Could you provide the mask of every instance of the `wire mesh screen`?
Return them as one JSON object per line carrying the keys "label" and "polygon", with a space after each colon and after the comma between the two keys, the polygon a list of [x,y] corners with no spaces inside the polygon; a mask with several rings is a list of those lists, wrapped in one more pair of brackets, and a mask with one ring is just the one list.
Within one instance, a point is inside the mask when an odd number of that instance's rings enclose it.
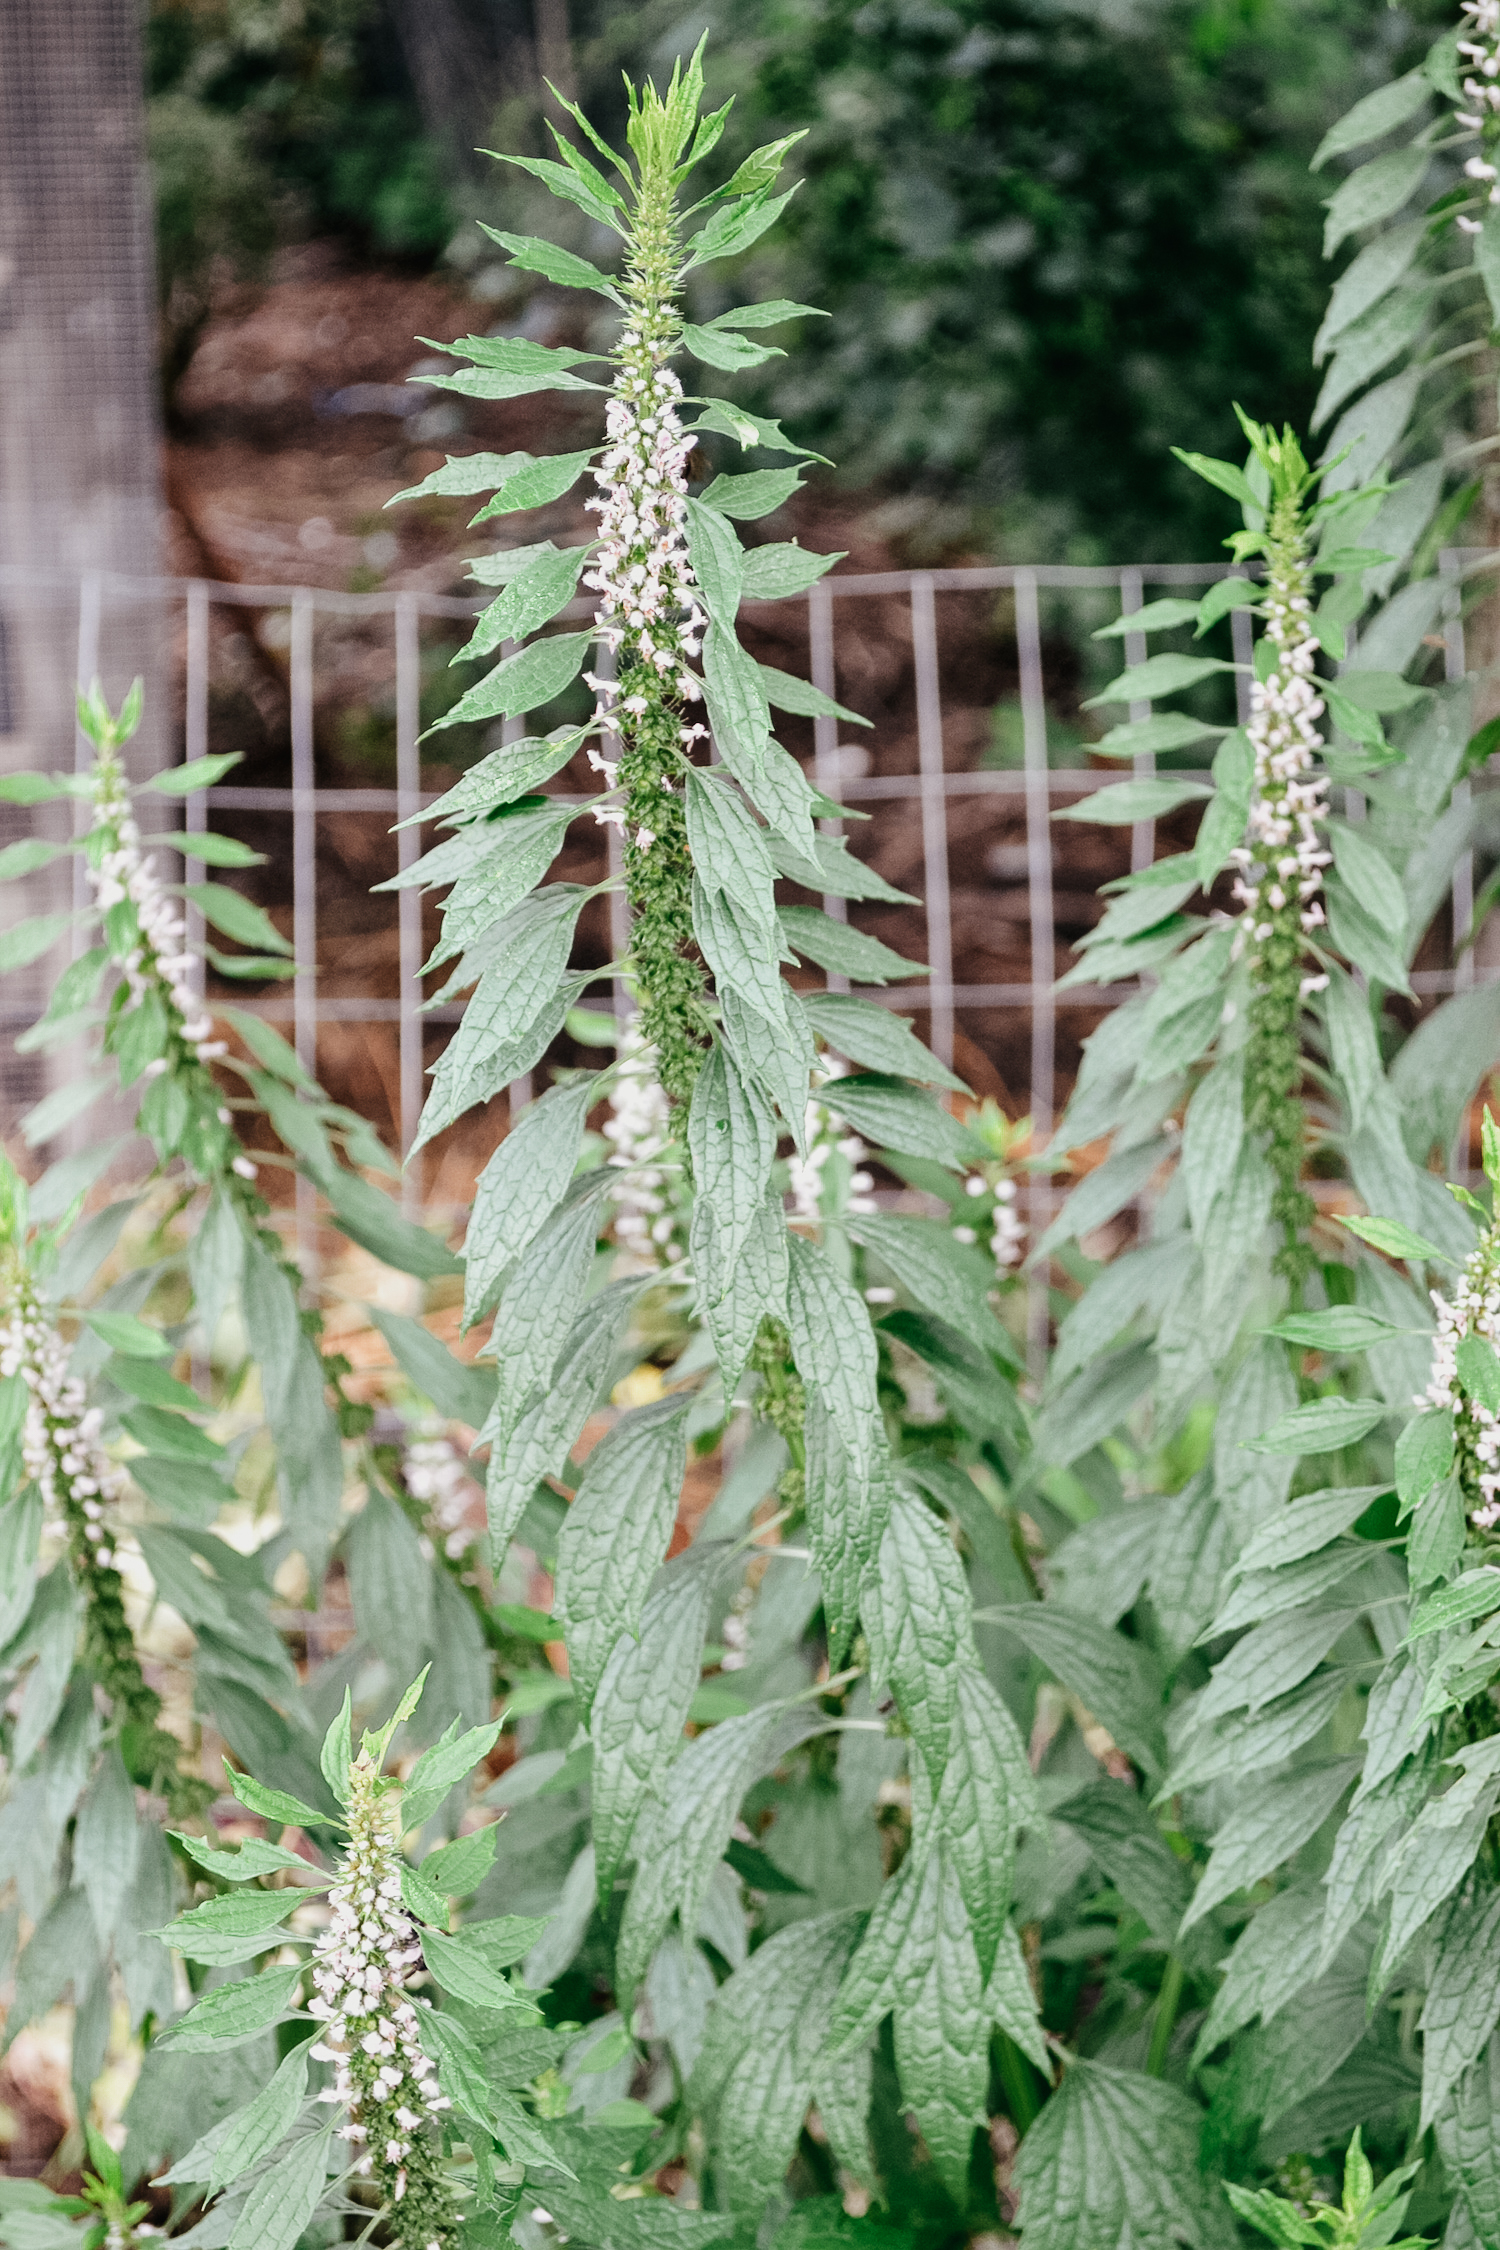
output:
{"label": "wire mesh screen", "polygon": [[[943,1060],[1048,1135],[1084,1035],[1132,988],[1056,982],[1071,939],[1098,918],[1098,883],[1188,843],[1192,828],[1099,829],[1053,818],[1106,778],[1078,742],[1065,765],[1067,638],[1046,629],[1046,604],[1065,598],[1103,622],[1132,613],[1157,590],[1198,588],[1222,574],[1215,566],[1001,567],[832,576],[800,599],[748,610],[744,630],[752,648],[878,721],[867,740],[846,718],[792,721],[785,736],[825,795],[869,822],[852,841],[914,904],[867,906],[822,900],[930,971],[865,993],[913,1019]],[[456,1002],[434,1005],[421,967],[436,924],[414,889],[374,896],[370,887],[413,863],[423,847],[418,828],[391,829],[434,799],[442,734],[419,746],[424,697],[478,604],[412,592],[357,595],[306,587],[131,580],[94,574],[70,581],[81,650],[142,604],[163,604],[175,623],[180,751],[189,759],[238,744],[252,703],[265,721],[259,749],[238,777],[187,803],[186,827],[228,827],[269,854],[257,892],[294,944],[300,974],[254,997],[226,982],[214,991],[283,1025],[307,1068],[374,1119],[404,1153],[415,1137],[426,1077],[461,1010]],[[1483,939],[1453,959],[1473,909],[1473,864],[1467,859],[1411,981],[1421,998],[1500,972]],[[451,1211],[504,1126],[495,1112],[457,1170],[446,1170],[442,1142],[406,1177],[408,1202]],[[611,1004],[605,970],[624,942],[618,893],[584,914],[577,960],[602,972],[595,1005]],[[612,830],[576,822],[554,874],[592,884],[608,873]],[[329,786],[354,712],[380,735],[364,759],[387,769],[383,785]],[[1464,669],[1456,596],[1445,637],[1450,678]],[[1044,1224],[1054,1192],[1039,1180],[1030,1218]],[[1249,620],[1235,610],[1236,655],[1248,655]],[[11,1033],[33,1013],[8,1001],[2,1023]],[[1145,655],[1137,635],[1115,644],[1129,663]],[[531,1097],[522,1081],[510,1090],[511,1111]],[[16,573],[0,566],[0,602]],[[973,678],[978,647],[989,670]]]}

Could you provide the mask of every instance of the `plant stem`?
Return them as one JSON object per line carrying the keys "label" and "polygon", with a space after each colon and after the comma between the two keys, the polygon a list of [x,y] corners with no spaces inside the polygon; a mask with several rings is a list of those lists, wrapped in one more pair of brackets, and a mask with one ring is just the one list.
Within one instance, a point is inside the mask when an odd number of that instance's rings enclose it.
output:
{"label": "plant stem", "polygon": [[1183,1989],[1184,1973],[1182,1961],[1175,1952],[1168,1956],[1153,2022],[1146,2064],[1146,2073],[1155,2078],[1163,2075]]}

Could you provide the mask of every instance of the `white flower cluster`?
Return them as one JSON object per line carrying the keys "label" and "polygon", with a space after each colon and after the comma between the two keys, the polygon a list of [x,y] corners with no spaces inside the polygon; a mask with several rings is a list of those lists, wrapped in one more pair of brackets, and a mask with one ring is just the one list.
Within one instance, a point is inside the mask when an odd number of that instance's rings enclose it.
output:
{"label": "white flower cluster", "polygon": [[[872,1176],[861,1168],[868,1154],[864,1144],[835,1109],[814,1095],[808,1099],[806,1114],[807,1157],[794,1151],[788,1163],[788,1181],[795,1221],[817,1225],[825,1215],[823,1207],[824,1173],[835,1150],[853,1167],[846,1210],[852,1214],[874,1214],[878,1208],[871,1192],[874,1184]],[[848,1074],[848,1065],[832,1053],[821,1055],[816,1079],[825,1084]]]}
{"label": "white flower cluster", "polygon": [[[1273,916],[1296,904],[1304,937],[1323,926],[1326,917],[1318,894],[1331,856],[1323,847],[1317,824],[1326,815],[1327,777],[1314,769],[1324,741],[1316,725],[1325,708],[1313,671],[1320,644],[1310,629],[1310,600],[1297,573],[1293,583],[1272,582],[1266,597],[1267,637],[1277,650],[1276,664],[1264,682],[1253,681],[1247,731],[1255,753],[1254,785],[1249,816],[1249,842],[1230,854],[1240,870],[1233,893],[1245,911],[1241,930],[1258,946],[1274,934]],[[1302,979],[1303,996],[1326,986],[1327,978],[1318,974]]]}
{"label": "white flower cluster", "polygon": [[0,1327],[0,1377],[19,1375],[29,1391],[22,1435],[23,1464],[27,1474],[39,1487],[47,1520],[64,1525],[75,1539],[83,1542],[97,1567],[108,1569],[115,1565],[114,1541],[106,1520],[105,1508],[119,1499],[126,1479],[104,1452],[100,1440],[101,1410],[87,1407],[85,1385],[69,1373],[69,1348],[24,1289],[7,1323]]}
{"label": "white flower cluster", "polygon": [[404,2197],[414,2138],[425,2120],[452,2106],[438,2088],[436,2067],[421,2045],[417,2007],[407,1995],[407,1982],[423,1961],[414,1926],[403,1904],[398,1847],[366,1776],[356,1766],[350,1778],[358,1788],[351,1807],[351,1837],[339,1878],[328,1895],[333,1916],[314,1946],[313,1981],[317,1989],[308,2011],[327,2027],[309,2054],[335,2066],[335,2081],[319,2098],[348,2111],[338,2134],[357,2149],[354,2171],[394,2173],[390,2190],[397,2203]]}
{"label": "white flower cluster", "polygon": [[[665,363],[672,338],[647,339],[636,322],[620,338],[621,368],[606,416],[608,448],[592,473],[604,491],[586,505],[601,515],[601,544],[582,582],[603,596],[596,614],[601,643],[653,668],[665,690],[690,701],[701,696],[700,684],[686,660],[698,654],[707,619],[700,607],[685,534],[687,480],[684,467],[696,441],[683,430],[678,409],[683,392],[678,378]],[[613,728],[621,714],[640,718],[650,706],[638,687],[622,695],[619,681],[587,672],[584,679],[598,697],[595,722]],[[617,764],[595,748],[589,758],[610,789],[616,785]],[[623,810],[598,808],[595,819],[623,826]],[[697,724],[680,730],[687,745],[703,736],[707,730]],[[635,841],[644,850],[655,838],[642,828]]]}
{"label": "white flower cluster", "polygon": [[610,1099],[611,1113],[602,1130],[613,1149],[607,1163],[622,1173],[612,1191],[615,1237],[621,1248],[650,1265],[679,1262],[683,1255],[678,1214],[672,1208],[668,1176],[660,1162],[673,1138],[669,1101],[656,1076],[655,1051],[641,1036],[637,1018],[632,1017],[620,1040],[620,1062]]}
{"label": "white flower cluster", "polygon": [[[993,1192],[995,1201],[990,1220],[989,1247],[997,1265],[1003,1272],[1019,1264],[1024,1249],[1025,1229],[1016,1207],[1017,1188],[1014,1179],[1002,1178],[992,1188],[982,1172],[968,1175],[965,1184],[966,1195],[974,1199]],[[980,1240],[977,1229],[966,1224],[958,1224],[951,1229],[957,1239],[968,1245]]]}
{"label": "white flower cluster", "polygon": [[[1470,75],[1463,80],[1462,92],[1471,109],[1454,113],[1459,124],[1473,131],[1494,127],[1500,115],[1500,0],[1462,0],[1461,11],[1469,37],[1459,39],[1457,52],[1470,66]],[[1485,153],[1470,158],[1463,167],[1467,176],[1483,189],[1488,205],[1500,204],[1500,173]],[[1460,214],[1456,220],[1460,229],[1474,236],[1482,231],[1483,222]]]}
{"label": "white flower cluster", "polygon": [[1456,1373],[1457,1346],[1468,1335],[1478,1335],[1500,1351],[1500,1240],[1488,1235],[1468,1258],[1451,1301],[1435,1289],[1431,1294],[1437,1321],[1429,1383],[1425,1391],[1414,1398],[1416,1406],[1454,1410],[1459,1465],[1470,1519],[1476,1529],[1491,1530],[1500,1520],[1500,1417],[1461,1390]]}
{"label": "white flower cluster", "polygon": [[461,1453],[447,1437],[440,1422],[424,1422],[404,1450],[403,1477],[408,1492],[425,1507],[431,1537],[440,1542],[450,1559],[458,1559],[478,1536],[468,1519],[471,1498],[475,1488]]}
{"label": "white flower cluster", "polygon": [[[128,899],[136,908],[141,940],[120,962],[134,1000],[139,1003],[154,986],[166,1002],[175,1032],[202,1063],[224,1057],[228,1044],[213,1037],[213,1020],[204,1010],[192,983],[199,959],[184,947],[185,923],[155,870],[153,856],[142,852],[140,835],[118,761],[100,759],[94,777],[95,830],[111,831],[112,844],[88,870],[97,905],[103,911]],[[158,1076],[170,1066],[160,1057],[147,1066],[146,1076]],[[255,1168],[242,1159],[234,1167],[253,1177]]]}

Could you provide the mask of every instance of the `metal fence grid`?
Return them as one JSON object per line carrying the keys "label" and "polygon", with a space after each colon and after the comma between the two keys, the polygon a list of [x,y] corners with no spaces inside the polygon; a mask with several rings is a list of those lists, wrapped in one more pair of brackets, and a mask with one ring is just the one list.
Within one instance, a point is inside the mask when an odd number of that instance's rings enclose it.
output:
{"label": "metal fence grid", "polygon": [[[814,720],[812,776],[824,794],[855,806],[897,802],[914,806],[920,826],[929,981],[868,991],[880,1003],[926,1016],[932,1049],[951,1064],[959,1010],[1021,1011],[1030,1018],[1030,1108],[1039,1145],[1056,1122],[1058,1011],[1107,1009],[1129,995],[1130,987],[1078,984],[1058,994],[1051,815],[1108,778],[1096,768],[1054,769],[1048,762],[1048,701],[1040,597],[1053,590],[1113,594],[1122,616],[1134,613],[1154,590],[1199,588],[1226,574],[1223,566],[1134,564],[1116,566],[1004,565],[830,576],[804,596],[809,676],[830,697],[838,692],[840,624],[853,602],[895,595],[908,605],[916,721],[916,771],[853,777],[841,771],[837,720]],[[240,1002],[273,1020],[290,1020],[298,1057],[315,1074],[320,1023],[394,1022],[399,1048],[399,1130],[403,1155],[414,1139],[423,1097],[425,1027],[458,1018],[459,1008],[423,1009],[421,901],[415,889],[398,892],[398,997],[322,996],[318,976],[317,823],[329,814],[359,812],[405,820],[434,799],[422,789],[418,741],[423,625],[472,619],[482,601],[409,592],[349,593],[313,587],[131,578],[96,573],[65,579],[78,598],[77,673],[81,683],[94,677],[104,619],[134,605],[177,619],[183,668],[183,756],[192,761],[210,751],[210,625],[213,608],[285,611],[290,723],[290,787],[220,786],[186,800],[185,830],[200,830],[218,808],[290,815],[294,949],[301,968],[291,993]],[[315,625],[334,617],[385,621],[395,666],[396,788],[319,789],[314,774]],[[1029,977],[1020,982],[956,983],[948,848],[969,799],[989,793],[1014,800],[1024,818]],[[1019,769],[957,769],[947,754],[937,623],[939,600],[978,591],[1012,596],[1023,757]],[[1418,973],[1412,981],[1421,996],[1442,994],[1475,980],[1473,948],[1453,968]],[[1447,674],[1461,677],[1464,663],[1455,556],[1442,558],[1454,585],[1445,628]],[[1454,945],[1468,929],[1474,895],[1472,861],[1464,860],[1452,886]],[[1131,865],[1140,868],[1155,856],[1154,826],[1146,821],[1131,832]],[[1237,660],[1250,655],[1251,621],[1241,608],[1230,613]],[[416,828],[396,836],[398,867],[410,867],[423,848]],[[1031,1221],[1044,1224],[1053,1193],[1040,1178],[1033,1188]],[[1145,657],[1141,635],[1122,640],[1127,664]],[[0,598],[23,574],[0,565]],[[0,1031],[15,1031],[25,1019],[0,1010]],[[513,1108],[531,1096],[524,1080],[511,1089]],[[203,862],[188,860],[187,879],[203,880]],[[80,734],[76,756],[82,769],[92,753]],[[614,936],[620,938],[624,902],[615,900]],[[561,615],[586,618],[590,606],[580,601]],[[841,918],[845,902],[826,898],[825,909]],[[1135,759],[1136,773],[1152,771],[1151,757]],[[511,719],[504,732],[513,739],[525,722]],[[1152,707],[1139,703],[1128,715],[1144,719]]]}

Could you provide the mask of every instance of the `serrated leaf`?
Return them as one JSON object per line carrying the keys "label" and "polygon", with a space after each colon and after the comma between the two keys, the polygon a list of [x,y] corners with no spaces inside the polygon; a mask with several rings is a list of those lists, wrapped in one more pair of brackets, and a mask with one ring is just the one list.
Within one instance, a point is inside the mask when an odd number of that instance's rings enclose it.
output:
{"label": "serrated leaf", "polygon": [[1433,88],[1421,70],[1413,70],[1364,97],[1327,130],[1312,160],[1311,169],[1317,172],[1328,158],[1373,141],[1398,128],[1430,101]]}
{"label": "serrated leaf", "polygon": [[425,1926],[420,1933],[423,1957],[433,1978],[446,1993],[470,2006],[485,2010],[507,2011],[518,2005],[516,1995],[501,1973],[491,1965],[463,1932],[454,1938]]}
{"label": "serrated leaf", "polygon": [[902,2096],[913,2110],[940,2175],[956,2203],[965,2197],[974,2130],[983,2122],[989,2073],[990,2012],[958,1879],[941,1848],[931,1853],[918,1912],[931,1920],[932,1939],[919,1972],[905,1966],[898,1973],[894,2011],[894,2049]]}
{"label": "serrated leaf", "polygon": [[216,1986],[201,1997],[186,2015],[157,2034],[158,2044],[189,2052],[204,2053],[246,2043],[279,2022],[288,2013],[304,1970],[300,1964],[267,1970],[232,1983]]}
{"label": "serrated leaf", "polygon": [[1332,1670],[1252,1711],[1240,1711],[1184,1730],[1169,1775],[1159,1794],[1170,1795],[1228,1772],[1240,1775],[1278,1765],[1316,1736],[1329,1721],[1348,1685],[1348,1673]]}
{"label": "serrated leaf", "polygon": [[319,2131],[293,2143],[279,2162],[256,2182],[239,2213],[228,2241],[228,2250],[291,2250],[305,2231],[323,2195],[326,2184],[330,2133]]}
{"label": "serrated leaf", "polygon": [[1278,1777],[1248,1786],[1215,1836],[1212,1854],[1182,1923],[1186,1931],[1214,1907],[1251,1885],[1292,1857],[1326,1820],[1358,1771],[1357,1761],[1344,1759],[1325,1762],[1285,1779]]}
{"label": "serrated leaf", "polygon": [[877,940],[845,923],[837,923],[818,909],[803,907],[783,907],[777,912],[782,931],[792,951],[823,968],[869,984],[888,983],[904,977],[930,975],[926,965],[902,958]]}
{"label": "serrated leaf", "polygon": [[488,1307],[505,1272],[529,1247],[562,1199],[576,1170],[587,1114],[596,1095],[592,1080],[586,1077],[572,1084],[554,1086],[520,1113],[479,1178],[465,1242],[465,1326],[471,1325]]}
{"label": "serrated leaf", "polygon": [[686,503],[690,557],[710,617],[728,633],[732,632],[741,597],[745,564],[744,551],[722,512],[690,497]]}
{"label": "serrated leaf", "polygon": [[779,2184],[793,2155],[812,2095],[814,2073],[829,2048],[829,2026],[840,1979],[859,1934],[861,1916],[846,1911],[797,1923],[769,1938],[715,1995],[709,2011],[706,2037],[692,2076],[692,2099],[714,2112],[716,2153],[727,2200],[733,2210],[755,2211]]}
{"label": "serrated leaf", "polygon": [[932,1813],[964,1905],[981,1979],[989,1981],[1006,1918],[1012,1869],[1020,1831],[1040,1823],[1035,1783],[1024,1745],[1006,1704],[982,1672],[966,1663],[956,1667],[954,1709],[947,1757]]}
{"label": "serrated leaf", "polygon": [[547,1384],[508,1435],[493,1445],[486,1483],[486,1501],[490,1536],[497,1556],[505,1550],[541,1477],[557,1472],[598,1398],[612,1365],[627,1315],[642,1286],[638,1280],[613,1285],[589,1301],[570,1331]]}
{"label": "serrated leaf", "polygon": [[329,1816],[285,1792],[267,1787],[248,1774],[226,1767],[226,1776],[234,1793],[251,1812],[279,1824],[315,1828],[328,1825]]}
{"label": "serrated leaf", "polygon": [[[513,654],[467,691],[425,731],[422,739],[451,726],[529,712],[549,703],[578,677],[595,636],[591,628],[576,632],[555,634],[534,642]],[[498,511],[493,501],[485,515]]]}
{"label": "serrated leaf", "polygon": [[1118,1781],[1102,1778],[1056,1807],[1056,1817],[1079,1832],[1111,1884],[1141,1916],[1154,1936],[1171,1945],[1193,1894],[1188,1870],[1169,1848],[1137,1791]]}
{"label": "serrated leaf", "polygon": [[1235,663],[1220,659],[1172,653],[1149,658],[1129,668],[1083,705],[1086,709],[1105,703],[1149,701],[1180,691],[1216,674],[1241,669]]}
{"label": "serrated leaf", "polygon": [[1475,1762],[1442,1796],[1428,1800],[1407,1832],[1387,1858],[1379,1888],[1390,1896],[1389,1916],[1376,1969],[1389,1974],[1412,1939],[1463,1880],[1478,1855],[1500,1791],[1500,1778],[1485,1769],[1482,1744],[1477,1757],[1473,1750],[1456,1752],[1455,1760],[1468,1755]]}
{"label": "serrated leaf", "polygon": [[1338,1306],[1318,1313],[1285,1316],[1262,1333],[1312,1349],[1335,1352],[1356,1353],[1388,1340],[1400,1330],[1383,1315],[1359,1306]]}
{"label": "serrated leaf", "polygon": [[875,1389],[877,1350],[865,1307],[857,1292],[817,1247],[799,1235],[788,1234],[787,1314],[797,1369],[818,1387],[857,1476],[869,1478],[882,1430]]}
{"label": "serrated leaf", "polygon": [[1121,1746],[1150,1772],[1159,1772],[1166,1762],[1160,1710],[1161,1696],[1149,1655],[1141,1644],[1127,1640],[1062,1607],[1039,1603],[1006,1605],[986,1614],[1012,1631],[1083,1701]]}
{"label": "serrated leaf", "polygon": [[1200,2169],[1197,2152],[1202,2111],[1176,2087],[1138,2073],[1083,2060],[1072,2065],[1024,2140],[1015,2168],[1021,2191],[1019,2218],[1026,2250],[1125,2250],[1125,2246],[1183,2242],[1198,2250],[1219,2250],[1227,2232],[1215,2189]]}
{"label": "serrated leaf", "polygon": [[306,2045],[300,2045],[285,2058],[266,2087],[232,2119],[213,2145],[205,2192],[211,2197],[272,2154],[294,2122],[306,2093],[308,2061]]}
{"label": "serrated leaf", "polygon": [[1416,1262],[1434,1261],[1445,1264],[1454,1263],[1449,1254],[1396,1220],[1380,1218],[1354,1218],[1339,1216],[1339,1223],[1387,1255]]}
{"label": "serrated leaf", "polygon": [[688,1122],[688,1142],[696,1191],[707,1199],[715,1218],[715,1246],[723,1274],[732,1274],[769,1183],[777,1136],[774,1116],[758,1085],[744,1077],[722,1043],[716,1043],[694,1086]]}
{"label": "serrated leaf", "polygon": [[804,1432],[805,1503],[809,1540],[820,1582],[831,1664],[842,1664],[857,1626],[861,1586],[883,1531],[892,1491],[884,1475],[856,1478],[816,1383],[806,1385]]}
{"label": "serrated leaf", "polygon": [[961,1665],[976,1663],[966,1577],[952,1542],[927,1505],[897,1492],[889,1510],[876,1558],[867,1572],[861,1596],[861,1612],[870,1641],[872,1676],[893,1690],[904,1721],[920,1747],[934,1788],[940,1786],[951,1742]]}
{"label": "serrated leaf", "polygon": [[676,1517],[686,1463],[685,1417],[693,1398],[686,1392],[641,1408],[618,1422],[589,1454],[580,1483],[558,1537],[555,1611],[566,1627],[570,1673],[586,1716],[610,1653],[621,1636],[638,1633],[648,1592],[665,1555]]}
{"label": "serrated leaf", "polygon": [[747,939],[774,962],[776,956],[774,891],[775,873],[763,831],[757,826],[743,802],[733,790],[691,770],[685,778],[685,808],[690,849],[697,876],[705,889],[720,892],[732,901]]}
{"label": "serrated leaf", "polygon": [[621,1638],[607,1661],[595,1700],[591,1730],[595,1753],[591,1789],[600,1901],[608,1899],[618,1868],[628,1852],[639,1813],[651,1795],[657,1792],[680,1746],[682,1730],[697,1684],[717,1556],[696,1548],[669,1569],[645,1605],[638,1639]]}
{"label": "serrated leaf", "polygon": [[994,1262],[975,1246],[958,1243],[946,1228],[934,1227],[931,1221],[894,1214],[863,1214],[850,1221],[851,1234],[882,1261],[916,1303],[956,1329],[983,1353],[1012,1358],[1008,1337],[986,1301],[995,1276]]}
{"label": "serrated leaf", "polygon": [[475,1891],[494,1860],[498,1834],[498,1825],[491,1823],[462,1835],[427,1855],[421,1863],[420,1872],[431,1887],[445,1896],[464,1898]]}
{"label": "serrated leaf", "polygon": [[1327,1397],[1313,1400],[1281,1417],[1269,1430],[1256,1439],[1243,1441],[1243,1450],[1262,1454],[1305,1456],[1341,1450],[1359,1441],[1389,1415],[1391,1409],[1382,1401]]}
{"label": "serrated leaf", "polygon": [[423,1396],[430,1399],[443,1416],[476,1430],[483,1426],[495,1399],[497,1385],[493,1370],[461,1362],[438,1337],[415,1319],[373,1307],[371,1315],[405,1375]]}
{"label": "serrated leaf", "polygon": [[1417,189],[1427,173],[1431,158],[1427,147],[1415,146],[1391,151],[1348,174],[1328,202],[1328,215],[1324,228],[1323,255],[1330,258],[1349,235],[1389,217],[1399,210]]}
{"label": "serrated leaf", "polygon": [[1454,1458],[1454,1419],[1451,1409],[1430,1408],[1419,1414],[1401,1432],[1396,1443],[1394,1460],[1396,1485],[1403,1513],[1416,1506],[1439,1481],[1448,1475]]}
{"label": "serrated leaf", "polygon": [[1283,1890],[1261,1907],[1246,1926],[1223,1965],[1226,1973],[1197,2037],[1193,2053],[1195,2065],[1207,2059],[1216,2048],[1258,2017],[1269,2023],[1296,1997],[1300,1988],[1311,1983],[1318,1971],[1325,1901],[1321,1889],[1310,1887]]}
{"label": "serrated leaf", "polygon": [[817,992],[800,995],[800,1004],[813,1030],[836,1052],[874,1072],[913,1079],[920,1083],[965,1092],[965,1083],[936,1059],[910,1029],[911,1019],[896,1015],[888,1009],[846,994]]}
{"label": "serrated leaf", "polygon": [[292,1870],[309,1883],[330,1881],[331,1877],[324,1875],[307,1860],[277,1844],[259,1838],[248,1838],[233,1850],[218,1849],[203,1839],[184,1832],[168,1829],[167,1834],[187,1851],[196,1863],[219,1880],[241,1882],[283,1870]]}
{"label": "serrated leaf", "polygon": [[1209,786],[1186,777],[1150,776],[1114,784],[1053,813],[1052,818],[1111,825],[1124,825],[1161,818],[1187,803],[1205,800],[1214,794]]}
{"label": "serrated leaf", "polygon": [[423,1825],[450,1789],[469,1775],[477,1764],[488,1755],[500,1733],[502,1721],[496,1720],[467,1730],[452,1739],[446,1737],[423,1753],[407,1776],[403,1786],[403,1817],[409,1826]]}
{"label": "serrated leaf", "polygon": [[1466,1572],[1451,1585],[1443,1587],[1420,1604],[1412,1620],[1404,1645],[1411,1645],[1423,1638],[1474,1618],[1493,1614],[1500,1609],[1500,1568],[1483,1567]]}
{"label": "serrated leaf", "polygon": [[481,1436],[492,1438],[515,1427],[536,1389],[546,1381],[582,1305],[603,1217],[601,1206],[610,1175],[603,1169],[586,1178],[531,1242],[508,1274],[490,1344],[497,1365],[498,1385],[496,1404]]}
{"label": "serrated leaf", "polygon": [[1455,1907],[1436,1932],[1433,1963],[1419,2025],[1423,2035],[1421,2128],[1424,2132],[1440,2113],[1453,2086],[1484,2049],[1500,2017],[1500,1892],[1488,1889]]}
{"label": "serrated leaf", "polygon": [[183,885],[182,895],[197,907],[211,925],[241,944],[256,951],[273,955],[290,956],[293,948],[276,928],[264,910],[238,892],[223,885],[204,883]]}
{"label": "serrated leaf", "polygon": [[351,1690],[346,1686],[342,1707],[326,1731],[320,1750],[320,1771],[336,1799],[343,1805],[348,1802],[350,1768],[353,1760]]}

